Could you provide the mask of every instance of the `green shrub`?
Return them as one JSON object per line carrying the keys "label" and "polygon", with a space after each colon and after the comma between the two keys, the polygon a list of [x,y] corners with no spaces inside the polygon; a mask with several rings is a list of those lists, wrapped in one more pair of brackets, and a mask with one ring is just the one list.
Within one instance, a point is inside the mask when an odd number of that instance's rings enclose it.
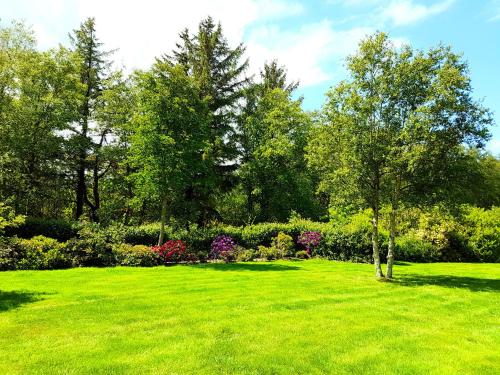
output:
{"label": "green shrub", "polygon": [[254,260],[256,256],[255,251],[252,249],[247,249],[237,245],[234,250],[235,258],[236,262],[248,262]]}
{"label": "green shrub", "polygon": [[[314,255],[336,260],[364,262],[371,262],[372,258],[372,250],[371,233],[365,230],[359,231],[347,232],[339,228],[334,231],[327,232],[318,246],[312,255]],[[385,252],[383,250],[385,246],[381,246],[381,250],[382,259]],[[385,239],[382,234],[381,237],[382,243]]]}
{"label": "green shrub", "polygon": [[0,271],[9,270],[15,270],[17,267],[17,263],[20,259],[21,255],[18,248],[16,244],[18,240],[17,238],[8,238],[0,236]]}
{"label": "green shrub", "polygon": [[[175,231],[170,228],[166,229],[166,239],[182,239],[187,245],[190,252],[195,253],[200,260],[205,260],[210,252],[213,239],[219,235],[229,235],[239,244],[248,249],[261,246],[278,248],[278,251],[267,250],[265,258],[270,257],[274,259],[286,256],[293,256],[294,252],[299,249],[293,241],[303,232],[312,231],[320,232],[325,239],[318,248],[316,248],[313,255],[335,259],[371,261],[371,247],[370,228],[363,220],[363,218],[358,218],[359,223],[351,224],[345,229],[332,223],[313,222],[303,219],[298,219],[288,223],[263,223],[241,227],[226,225],[216,225],[209,227],[192,228],[189,232],[187,230]],[[159,224],[149,224],[136,227],[123,227],[123,242],[134,244],[154,245],[157,241],[159,229]],[[255,256],[261,256],[257,250]],[[112,238],[117,236],[109,235],[108,237]]]}
{"label": "green shrub", "polygon": [[115,265],[115,260],[112,248],[112,236],[98,225],[92,224],[87,224],[82,227],[78,233],[78,237],[68,241],[66,245],[72,259],[73,266],[110,266]]}
{"label": "green shrub", "polygon": [[441,260],[441,254],[435,246],[429,242],[428,242],[409,234],[396,238],[395,258],[399,260],[422,262],[431,262]]}
{"label": "green shrub", "polygon": [[23,223],[15,227],[8,227],[5,234],[8,236],[16,236],[27,239],[41,235],[47,237],[53,238],[61,242],[64,242],[76,236],[78,231],[78,223],[74,222],[70,222],[60,219],[55,219],[33,218],[28,217]]}
{"label": "green shrub", "polygon": [[466,231],[468,246],[478,260],[485,262],[500,262],[500,207],[494,207],[490,210],[485,210],[481,208],[471,207],[465,216]]}
{"label": "green shrub", "polygon": [[[160,230],[160,223],[152,223],[138,226],[125,226],[121,225],[112,229],[115,230],[120,229],[122,232],[122,241],[118,241],[133,244],[153,246],[157,244]],[[177,240],[180,239],[184,239],[186,231],[182,230],[175,231],[171,228],[167,226],[165,229],[165,238]]]}
{"label": "green shrub", "polygon": [[279,259],[281,255],[277,249],[273,247],[268,247],[260,245],[258,248],[257,252],[258,258],[262,259],[271,260]]}
{"label": "green shrub", "polygon": [[119,265],[126,266],[137,266],[148,267],[155,266],[159,264],[159,258],[157,252],[152,251],[150,247],[143,245],[118,244],[113,246],[113,251],[116,260]]}
{"label": "green shrub", "polygon": [[70,267],[72,263],[71,258],[66,249],[65,244],[58,242],[57,240],[40,235],[32,238],[33,239],[18,239],[15,243],[19,257],[16,267],[18,269],[40,270],[47,269],[57,269]]}
{"label": "green shrub", "polygon": [[278,255],[278,258],[282,258],[292,256],[294,253],[294,245],[293,238],[289,235],[282,232],[279,232],[277,236],[272,239],[271,243],[271,247],[275,249]]}
{"label": "green shrub", "polygon": [[452,215],[437,208],[434,208],[426,212],[420,212],[418,218],[418,223],[416,228],[407,233],[426,242],[431,243],[439,255],[439,259],[434,259],[441,261],[477,261],[478,259],[468,247],[463,225]]}
{"label": "green shrub", "polygon": [[310,257],[310,256],[306,250],[300,250],[295,253],[295,257],[299,259],[309,259]]}
{"label": "green shrub", "polygon": [[14,229],[22,225],[25,221],[25,215],[16,215],[15,210],[3,202],[0,202],[0,236],[4,235],[4,232],[9,229]]}

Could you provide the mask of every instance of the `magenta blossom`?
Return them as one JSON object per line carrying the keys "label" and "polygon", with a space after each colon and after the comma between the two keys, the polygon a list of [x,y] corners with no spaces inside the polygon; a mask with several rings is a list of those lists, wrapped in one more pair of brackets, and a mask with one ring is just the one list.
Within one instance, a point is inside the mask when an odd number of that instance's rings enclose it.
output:
{"label": "magenta blossom", "polygon": [[320,242],[322,237],[320,232],[310,231],[305,232],[301,233],[298,239],[298,243],[302,245],[306,248],[308,254],[311,255],[312,250],[319,245]]}

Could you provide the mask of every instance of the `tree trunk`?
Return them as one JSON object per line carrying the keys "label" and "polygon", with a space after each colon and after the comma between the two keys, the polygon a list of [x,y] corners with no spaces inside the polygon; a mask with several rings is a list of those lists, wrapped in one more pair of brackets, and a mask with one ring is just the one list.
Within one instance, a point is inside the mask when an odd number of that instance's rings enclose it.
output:
{"label": "tree trunk", "polygon": [[253,196],[252,191],[253,191],[252,187],[248,182],[246,185],[245,183],[245,188],[247,196],[247,218],[249,219],[252,217],[253,213]]}
{"label": "tree trunk", "polygon": [[162,202],[161,215],[161,222],[159,238],[158,242],[158,246],[159,246],[163,245],[164,241],[165,231],[165,225],[167,213],[167,200],[165,197]]}
{"label": "tree trunk", "polygon": [[88,83],[83,104],[81,111],[81,117],[82,125],[79,142],[79,148],[77,174],[76,201],[76,209],[75,216],[77,221],[83,213],[87,189],[85,178],[86,166],[87,150],[88,146],[87,142],[89,114],[90,114],[90,86]]}
{"label": "tree trunk", "polygon": [[[131,184],[126,180],[127,191],[126,198],[126,206],[125,211],[123,217],[123,223],[124,225],[128,225],[130,221],[130,217],[132,213],[132,209],[130,204],[130,200],[132,197],[133,193]],[[130,175],[131,171],[130,165],[127,162],[125,172],[125,176],[127,177]]]}
{"label": "tree trunk", "polygon": [[[85,168],[82,162],[80,160],[80,165],[78,166],[77,175],[76,198],[76,204],[75,219],[78,219],[83,215],[84,201],[86,187],[85,182]],[[80,158],[81,160],[81,155]]]}
{"label": "tree trunk", "polygon": [[87,190],[85,178],[86,167],[87,147],[86,143],[87,139],[88,124],[86,115],[87,111],[84,110],[84,116],[82,124],[82,129],[79,141],[80,144],[78,145],[80,148],[78,156],[77,178],[76,195],[76,206],[75,217],[77,220],[82,216],[85,204],[86,188]]}
{"label": "tree trunk", "polygon": [[376,278],[380,278],[384,276],[382,271],[380,259],[379,244],[379,233],[378,229],[379,219],[379,209],[377,203],[373,209],[372,228],[372,239],[373,255],[375,270]]}
{"label": "tree trunk", "polygon": [[387,258],[387,262],[386,279],[392,279],[394,258],[395,243],[396,227],[396,213],[397,207],[393,204],[391,208],[391,211],[389,215],[389,220],[390,232],[388,249]]}
{"label": "tree trunk", "polygon": [[99,222],[100,197],[99,188],[99,158],[96,154],[96,157],[93,169],[93,193],[94,203],[91,207],[92,211],[92,221],[95,222]]}

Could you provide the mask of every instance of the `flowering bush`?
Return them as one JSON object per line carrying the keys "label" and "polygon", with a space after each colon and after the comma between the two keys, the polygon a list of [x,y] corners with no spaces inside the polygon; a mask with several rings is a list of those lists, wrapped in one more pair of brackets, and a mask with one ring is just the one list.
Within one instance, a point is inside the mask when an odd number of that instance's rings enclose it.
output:
{"label": "flowering bush", "polygon": [[320,242],[322,237],[320,232],[312,231],[308,231],[301,233],[301,234],[298,239],[298,243],[304,246],[306,249],[309,256],[311,255],[313,249],[318,246]]}
{"label": "flowering bush", "polygon": [[211,250],[208,258],[215,259],[221,259],[227,262],[234,260],[235,250],[236,244],[232,237],[225,235],[218,235],[213,241],[211,245]]}
{"label": "flowering bush", "polygon": [[191,254],[187,253],[185,243],[181,240],[170,240],[165,242],[162,246],[153,246],[151,251],[157,252],[160,258],[166,263],[183,261],[187,260],[191,260]]}

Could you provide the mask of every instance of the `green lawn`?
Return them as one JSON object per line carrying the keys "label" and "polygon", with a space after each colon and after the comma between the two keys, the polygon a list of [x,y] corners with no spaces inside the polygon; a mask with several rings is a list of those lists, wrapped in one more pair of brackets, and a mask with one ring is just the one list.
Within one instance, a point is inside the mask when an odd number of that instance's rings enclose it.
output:
{"label": "green lawn", "polygon": [[326,374],[500,374],[500,264],[398,264],[395,269],[397,280],[391,284],[374,281],[371,265],[312,260],[301,262],[222,264],[144,268],[77,269],[54,271],[21,271],[0,273],[0,374],[32,373],[59,374],[165,373],[170,374]]}

